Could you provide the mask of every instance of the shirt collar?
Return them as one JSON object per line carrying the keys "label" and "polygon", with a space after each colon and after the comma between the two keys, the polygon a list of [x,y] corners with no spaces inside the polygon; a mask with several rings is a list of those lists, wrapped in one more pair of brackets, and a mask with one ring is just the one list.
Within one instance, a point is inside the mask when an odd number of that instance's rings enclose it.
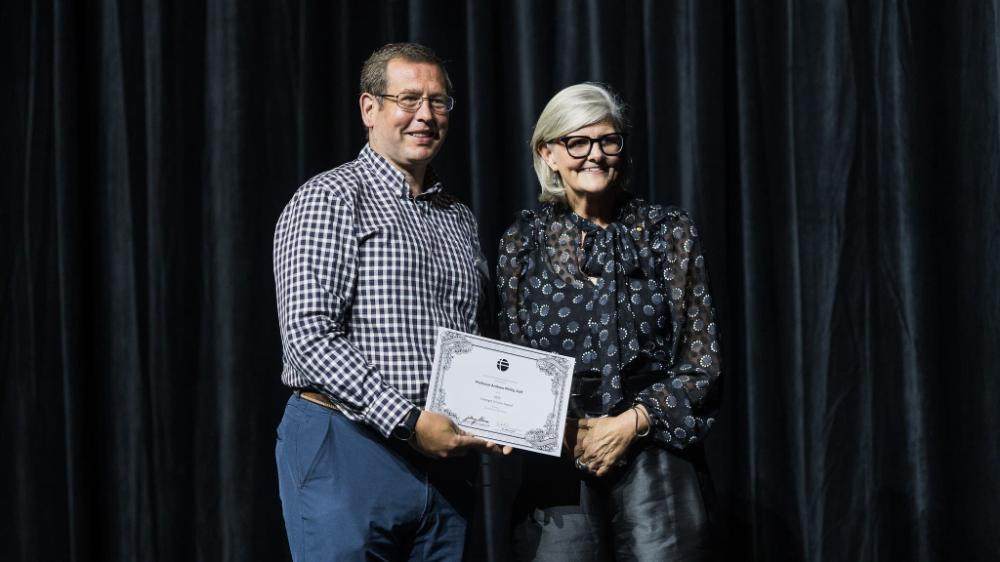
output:
{"label": "shirt collar", "polygon": [[[635,211],[638,201],[632,193],[621,189],[616,196],[614,207],[612,223],[624,222],[624,219]],[[584,223],[596,229],[600,230],[601,228],[591,221],[576,214],[565,201],[557,201],[543,204],[542,208],[545,213],[552,217],[561,217],[566,216],[570,218],[575,222]],[[631,224],[626,224],[626,226],[631,226]]]}
{"label": "shirt collar", "polygon": [[[411,199],[410,185],[408,185],[402,172],[390,164],[384,157],[373,150],[367,143],[359,154],[359,158],[369,170],[373,172],[379,178],[386,181],[379,183],[380,188],[384,182],[385,189],[389,190],[399,197],[405,199]],[[432,167],[428,166],[425,173],[424,190],[417,198],[431,198],[442,191],[442,185],[436,173]]]}

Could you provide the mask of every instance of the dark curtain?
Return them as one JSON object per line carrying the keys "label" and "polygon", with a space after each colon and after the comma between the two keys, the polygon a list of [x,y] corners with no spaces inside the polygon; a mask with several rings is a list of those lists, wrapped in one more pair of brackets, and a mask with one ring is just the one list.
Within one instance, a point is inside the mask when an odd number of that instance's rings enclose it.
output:
{"label": "dark curtain", "polygon": [[702,231],[724,335],[724,408],[707,446],[718,494],[716,510],[725,560],[983,560],[1000,558],[995,532],[1000,526],[1000,368],[1000,195],[1000,1],[574,1],[160,2],[42,0],[2,4],[2,152],[0,392],[0,558],[7,560],[280,560],[288,558],[273,464],[274,431],[284,402],[271,268],[271,236],[278,213],[298,185],[312,175],[354,157],[364,142],[356,101],[360,64],[379,44],[401,40],[423,41],[448,60],[458,102],[449,139],[435,164],[450,190],[473,207],[489,257],[515,210],[536,205],[528,142],[533,121],[551,94],[571,83],[593,79],[616,87],[629,106],[635,193],[690,209]]}

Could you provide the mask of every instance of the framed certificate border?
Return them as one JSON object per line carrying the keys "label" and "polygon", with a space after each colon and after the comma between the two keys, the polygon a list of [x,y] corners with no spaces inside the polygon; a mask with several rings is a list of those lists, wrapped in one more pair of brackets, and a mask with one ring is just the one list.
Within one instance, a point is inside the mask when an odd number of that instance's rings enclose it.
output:
{"label": "framed certificate border", "polygon": [[[426,407],[431,410],[448,415],[461,427],[471,434],[499,443],[552,456],[560,456],[575,359],[439,327],[436,349]],[[496,416],[477,407],[475,396],[461,396],[458,403],[449,402],[448,391],[450,376],[473,377],[477,375],[468,372],[454,373],[450,370],[457,357],[478,352],[483,357],[482,368],[504,370],[502,363],[515,358],[529,361],[535,370],[528,375],[548,378],[548,384],[543,386],[550,395],[518,397],[544,408],[545,420],[535,425],[521,426],[502,416]],[[540,415],[531,419],[541,419]]]}

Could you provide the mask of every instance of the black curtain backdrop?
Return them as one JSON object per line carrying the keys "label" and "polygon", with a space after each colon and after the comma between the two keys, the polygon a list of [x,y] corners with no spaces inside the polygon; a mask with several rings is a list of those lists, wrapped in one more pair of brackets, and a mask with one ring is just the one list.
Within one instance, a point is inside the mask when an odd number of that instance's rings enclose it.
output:
{"label": "black curtain backdrop", "polygon": [[447,58],[458,101],[449,138],[435,165],[450,189],[475,210],[489,257],[515,210],[537,204],[528,144],[533,120],[557,89],[586,79],[607,82],[623,94],[634,126],[628,149],[636,164],[634,191],[656,202],[679,204],[691,210],[703,234],[724,335],[724,409],[707,445],[716,485],[723,557],[733,560],[983,560],[1000,558],[1000,425],[998,376],[1000,311],[1000,1],[754,1],[744,0],[240,2],[42,1],[2,4],[2,134],[0,389],[0,559],[17,561],[82,560],[280,560],[288,558],[273,462],[274,431],[288,394],[279,382],[280,354],[271,268],[271,232],[282,206],[304,179],[354,157],[364,142],[356,101],[359,68],[370,51],[389,41],[416,40]]}

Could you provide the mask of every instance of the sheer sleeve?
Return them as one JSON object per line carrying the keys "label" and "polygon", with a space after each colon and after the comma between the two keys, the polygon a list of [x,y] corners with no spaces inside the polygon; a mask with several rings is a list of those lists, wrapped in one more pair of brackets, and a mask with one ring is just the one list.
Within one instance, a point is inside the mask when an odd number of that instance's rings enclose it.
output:
{"label": "sheer sleeve", "polygon": [[524,329],[528,320],[528,311],[524,304],[524,292],[521,287],[534,262],[530,254],[535,245],[532,230],[535,215],[529,211],[522,211],[515,222],[505,231],[500,240],[498,253],[497,272],[498,303],[497,328],[500,339],[521,345],[529,345]]}
{"label": "sheer sleeve", "polygon": [[668,378],[641,391],[637,397],[637,402],[644,404],[649,412],[653,423],[652,434],[658,441],[679,448],[701,441],[713,424],[720,376],[720,360],[718,332],[709,286],[708,273],[695,226],[689,216],[681,212],[676,212],[656,230],[657,240],[653,247],[663,249],[663,265],[661,277],[669,294],[669,311],[673,334],[670,340]]}

